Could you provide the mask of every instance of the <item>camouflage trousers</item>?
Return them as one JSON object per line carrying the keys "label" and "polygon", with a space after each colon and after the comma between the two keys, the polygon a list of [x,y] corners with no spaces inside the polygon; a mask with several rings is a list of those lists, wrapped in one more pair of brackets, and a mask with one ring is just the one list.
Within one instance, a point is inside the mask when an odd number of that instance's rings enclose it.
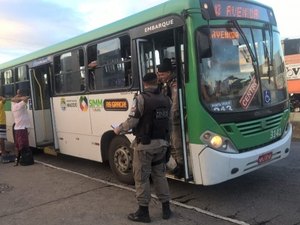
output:
{"label": "camouflage trousers", "polygon": [[154,185],[156,194],[160,202],[166,202],[170,200],[170,196],[168,182],[165,175],[166,171],[165,161],[161,161],[161,163],[152,166],[153,163],[158,161],[164,158],[166,151],[166,147],[158,147],[160,148],[147,149],[141,150],[136,148],[134,152],[133,163],[133,169],[135,184],[137,201],[140,206],[148,206],[151,199],[150,178],[150,174]]}

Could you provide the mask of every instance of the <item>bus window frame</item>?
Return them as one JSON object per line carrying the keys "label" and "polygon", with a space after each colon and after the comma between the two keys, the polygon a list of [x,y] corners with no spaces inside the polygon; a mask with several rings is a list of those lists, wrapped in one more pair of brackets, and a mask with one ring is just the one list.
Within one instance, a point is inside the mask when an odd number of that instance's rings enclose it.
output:
{"label": "bus window frame", "polygon": [[[30,96],[31,92],[30,84],[29,73],[29,68],[27,64],[23,64],[25,65],[20,65],[14,68],[14,77],[15,91],[19,89],[23,91],[24,95],[29,96]],[[24,79],[20,80],[19,77],[19,69],[23,67],[24,69],[25,67],[25,75]]]}
{"label": "bus window frame", "polygon": [[[14,96],[16,91],[15,88],[15,83],[14,72],[14,68],[8,68],[6,69],[1,71],[1,92],[0,94],[5,97],[12,97]],[[11,78],[10,76],[11,82],[6,84],[5,83],[5,72],[6,72],[9,71],[11,72]],[[8,87],[12,89],[10,94],[7,94],[6,90],[5,92],[6,87]]]}
{"label": "bus window frame", "polygon": [[[53,66],[52,64],[53,72],[53,76],[52,80],[53,86],[53,95],[56,96],[64,96],[78,94],[83,93],[87,90],[81,90],[81,87],[79,91],[66,91],[62,90],[61,92],[57,92],[57,85],[56,78],[59,76],[65,76],[68,74],[73,74],[79,72],[81,79],[81,74],[83,71],[84,75],[84,83],[86,88],[86,85],[86,59],[86,55],[85,50],[83,46],[81,46],[74,48],[70,49],[57,53],[53,55]],[[73,55],[76,51],[78,55],[78,61],[77,61],[79,66],[78,70],[71,70],[71,72],[68,72],[62,71],[61,60],[61,56],[68,53],[71,53],[71,58],[75,57]],[[60,69],[60,73],[56,73],[56,69],[58,68]],[[80,56],[80,51],[82,51],[82,59],[80,59],[81,55]],[[83,60],[83,66],[81,66],[81,60]],[[59,61],[59,65],[56,60],[58,57]],[[63,81],[67,78],[63,77]],[[81,84],[81,80],[80,79],[79,85]]]}
{"label": "bus window frame", "polygon": [[[133,54],[133,46],[131,36],[128,32],[116,34],[111,36],[95,40],[95,41],[91,42],[86,45],[86,60],[87,64],[86,69],[86,74],[88,78],[87,90],[92,93],[105,93],[116,92],[126,90],[131,90],[134,88],[135,78],[133,75],[134,74],[133,69],[133,60],[132,62]],[[120,51],[121,57],[119,58],[122,58],[122,40],[124,43],[124,37],[128,38],[129,42],[128,41],[129,46],[130,54],[129,60],[118,61],[117,64],[122,64],[124,68],[124,78],[130,75],[130,81],[128,81],[128,85],[124,84],[124,86],[120,87],[112,87],[102,88],[104,87],[98,88],[96,87],[95,89],[91,88],[90,77],[92,76],[96,76],[95,71],[96,73],[95,69],[99,69],[102,66],[96,65],[96,67],[91,68],[90,69],[88,65],[92,62],[95,61],[97,62],[98,58],[98,46],[99,44],[114,40],[114,39],[118,39],[120,44]],[[96,58],[90,58],[91,53],[90,55],[89,53],[91,48],[94,48],[92,47],[96,47]],[[130,64],[130,68],[126,68],[131,71],[131,73],[126,74],[126,69],[125,63],[126,64]]]}

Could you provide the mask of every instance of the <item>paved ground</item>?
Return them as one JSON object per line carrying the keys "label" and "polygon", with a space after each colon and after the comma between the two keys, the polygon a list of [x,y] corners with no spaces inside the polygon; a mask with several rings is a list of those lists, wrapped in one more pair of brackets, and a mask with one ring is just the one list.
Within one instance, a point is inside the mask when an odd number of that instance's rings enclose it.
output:
{"label": "paved ground", "polygon": [[[49,166],[37,161],[34,165],[13,167],[14,163],[0,164],[0,225],[90,225],[123,225],[140,224],[127,220],[128,213],[134,212],[137,207],[135,199],[135,193],[133,187],[118,185],[98,179],[94,179],[86,176],[62,169]],[[161,204],[153,197],[150,206],[150,212],[152,224],[181,225],[218,225],[243,224],[243,222],[227,219],[215,217],[216,215],[211,216],[201,212],[197,208],[191,209],[179,205],[173,201],[171,205],[173,215],[171,219],[165,221],[161,217]],[[8,143],[7,148],[13,148],[13,145]]]}

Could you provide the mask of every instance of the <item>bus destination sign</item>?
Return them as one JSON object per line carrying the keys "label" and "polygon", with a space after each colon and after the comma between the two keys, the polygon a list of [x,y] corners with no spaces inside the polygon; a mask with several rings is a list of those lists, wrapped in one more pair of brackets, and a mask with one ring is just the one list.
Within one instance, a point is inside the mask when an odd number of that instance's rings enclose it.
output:
{"label": "bus destination sign", "polygon": [[273,17],[273,16],[272,11],[267,8],[258,5],[240,1],[221,0],[214,0],[212,1],[214,10],[213,8],[214,15],[210,15],[212,19],[224,18],[243,19],[259,20],[261,21],[274,23],[275,19],[273,18],[270,22],[270,17]]}
{"label": "bus destination sign", "polygon": [[105,99],[104,102],[104,109],[107,111],[127,111],[128,109],[128,103],[127,99]]}

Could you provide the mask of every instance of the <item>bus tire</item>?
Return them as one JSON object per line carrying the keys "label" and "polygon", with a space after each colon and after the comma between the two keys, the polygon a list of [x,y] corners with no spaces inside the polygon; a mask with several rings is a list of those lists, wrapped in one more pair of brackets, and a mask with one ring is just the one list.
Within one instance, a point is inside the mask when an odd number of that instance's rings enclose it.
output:
{"label": "bus tire", "polygon": [[118,135],[113,138],[110,144],[109,149],[109,161],[110,167],[113,173],[117,178],[120,181],[127,184],[134,184],[132,165],[133,154],[133,150],[130,147],[130,141],[124,136],[122,136]]}

